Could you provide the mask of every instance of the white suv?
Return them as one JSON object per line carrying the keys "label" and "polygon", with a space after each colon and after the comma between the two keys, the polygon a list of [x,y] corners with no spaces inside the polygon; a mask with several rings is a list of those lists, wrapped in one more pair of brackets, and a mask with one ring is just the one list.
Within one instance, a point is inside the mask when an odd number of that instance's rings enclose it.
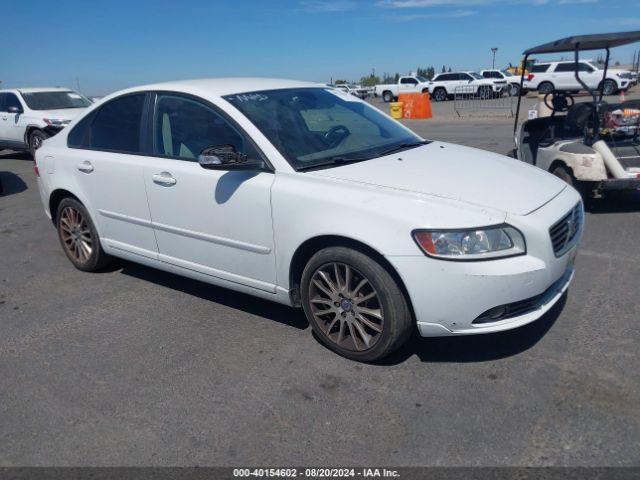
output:
{"label": "white suv", "polygon": [[0,149],[4,148],[21,151],[28,150],[33,154],[45,139],[56,134],[76,116],[93,102],[76,92],[68,89],[58,88],[30,88],[28,89],[12,89],[0,90]]}
{"label": "white suv", "polygon": [[[566,91],[579,91],[585,88],[575,79],[575,61],[557,61],[534,64],[529,73],[524,83],[524,88],[528,90],[536,90],[543,95],[555,90]],[[629,88],[632,78],[631,72],[619,69],[608,69],[603,90],[604,95],[612,95],[619,91]],[[579,76],[590,89],[600,89],[604,72],[588,60],[581,60],[578,64]]]}
{"label": "white suv", "polygon": [[506,70],[489,69],[487,70],[481,70],[480,73],[483,78],[493,80],[497,84],[501,84],[507,88],[506,92],[512,96],[517,96],[520,91],[520,77],[511,73]]}
{"label": "white suv", "polygon": [[501,92],[504,85],[499,84],[492,80],[484,78],[476,72],[468,71],[463,72],[454,72],[442,73],[435,76],[433,80],[429,82],[428,87],[430,95],[435,101],[444,101],[452,97],[457,93],[478,95],[481,98],[490,98]]}

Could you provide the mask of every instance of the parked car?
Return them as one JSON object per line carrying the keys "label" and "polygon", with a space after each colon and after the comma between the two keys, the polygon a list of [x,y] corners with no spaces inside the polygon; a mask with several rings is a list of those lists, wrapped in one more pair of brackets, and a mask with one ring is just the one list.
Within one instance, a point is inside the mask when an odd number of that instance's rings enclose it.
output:
{"label": "parked car", "polygon": [[70,122],[79,113],[88,107],[92,102],[77,92],[61,88],[23,88],[0,90],[0,147],[20,151],[27,150],[33,155],[45,139],[56,134]]}
{"label": "parked car", "polygon": [[[516,148],[515,152],[518,159],[552,173],[579,191],[588,200],[601,197],[612,191],[640,191],[640,101],[636,100],[615,104],[602,101],[602,93],[595,88],[608,78],[603,73],[609,69],[597,70],[601,75],[600,80],[593,79],[594,72],[582,68],[583,63],[575,59],[572,71],[589,86],[588,92],[592,98],[591,102],[576,102],[569,92],[551,91],[545,94],[543,101],[552,114],[548,116],[531,119],[518,126],[519,102],[514,125]],[[640,41],[640,32],[620,32],[569,37],[528,49],[524,52],[524,56],[553,53],[600,50],[606,50]]]}
{"label": "parked car", "polygon": [[345,84],[340,84],[336,85],[329,85],[333,88],[340,90],[344,92],[355,96],[359,98],[364,99],[370,96],[372,90],[368,87],[362,87],[361,85]]}
{"label": "parked car", "polygon": [[[575,78],[575,71],[576,67],[574,61],[537,62],[532,68],[523,85],[526,90],[536,90],[541,94],[546,94],[555,90],[577,92],[585,89]],[[604,79],[604,71],[588,60],[580,60],[577,67],[581,78],[590,89],[599,89],[602,83],[604,95],[612,95],[621,90],[625,90],[629,87],[632,80],[631,72],[619,69],[607,69],[607,75]]]}
{"label": "parked car", "polygon": [[385,102],[389,103],[398,99],[400,93],[428,93],[429,80],[427,78],[420,76],[404,76],[399,78],[397,84],[384,84],[375,86],[374,95],[377,96],[381,96]]}
{"label": "parked car", "polygon": [[559,300],[573,276],[573,262],[583,226],[576,222],[561,250],[553,250],[549,231],[570,212],[583,212],[578,193],[556,177],[503,156],[471,148],[425,140],[364,101],[318,84],[274,79],[211,79],[166,83],[129,89],[108,96],[36,151],[39,189],[46,214],[54,221],[63,250],[73,265],[86,272],[101,269],[112,255],[302,309],[319,339],[334,351],[354,360],[374,361],[394,352],[416,328],[423,337],[488,333],[511,329],[538,319]]}
{"label": "parked car", "polygon": [[435,76],[433,80],[429,82],[428,87],[431,97],[436,101],[444,101],[450,98],[453,98],[456,92],[466,95],[475,95],[480,98],[487,99],[501,94],[504,84],[499,84],[490,79],[486,79],[476,72],[468,71],[462,72],[454,72],[442,73]]}
{"label": "parked car", "polygon": [[511,96],[517,96],[520,92],[520,77],[515,75],[507,70],[487,69],[489,70],[482,70],[479,72],[482,77],[488,79],[493,80],[495,84],[503,85],[505,92]]}

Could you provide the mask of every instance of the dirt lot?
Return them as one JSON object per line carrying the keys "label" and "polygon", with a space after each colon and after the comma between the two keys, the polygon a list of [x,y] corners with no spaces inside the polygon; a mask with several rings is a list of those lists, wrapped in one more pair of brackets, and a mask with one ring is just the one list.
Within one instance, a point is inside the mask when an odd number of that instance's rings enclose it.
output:
{"label": "dirt lot", "polygon": [[[61,251],[54,230],[42,211],[30,158],[6,151],[0,154],[0,172],[6,193],[0,197],[0,465],[229,465],[640,465],[639,270],[640,194],[602,200],[586,218],[586,231],[577,261],[577,274],[566,301],[534,324],[508,333],[452,339],[415,339],[405,349],[381,365],[362,365],[340,358],[317,343],[300,311],[122,261],[103,273],[87,274],[74,269]],[[506,153],[511,147],[510,119],[455,120],[444,112],[434,120],[406,122],[421,135]]]}

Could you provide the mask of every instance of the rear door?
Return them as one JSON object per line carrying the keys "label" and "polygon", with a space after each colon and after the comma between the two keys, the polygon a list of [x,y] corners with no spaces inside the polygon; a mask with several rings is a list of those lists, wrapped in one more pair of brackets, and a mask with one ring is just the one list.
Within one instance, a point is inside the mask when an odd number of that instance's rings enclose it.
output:
{"label": "rear door", "polygon": [[108,101],[77,124],[68,135],[65,166],[70,169],[88,205],[93,221],[97,223],[102,241],[112,248],[150,258],[157,259],[157,246],[152,226],[144,182],[144,167],[146,160],[143,151],[145,141],[144,112],[148,97],[147,93],[135,93],[121,96]]}
{"label": "rear door", "polygon": [[275,177],[272,172],[254,171],[229,171],[205,169],[198,162],[199,153],[210,146],[231,145],[251,158],[264,158],[244,132],[218,109],[204,100],[176,93],[167,92],[157,94],[151,137],[153,141],[153,155],[145,159],[144,178],[161,261],[228,281],[271,292],[275,291],[275,260],[271,210],[271,186]]}

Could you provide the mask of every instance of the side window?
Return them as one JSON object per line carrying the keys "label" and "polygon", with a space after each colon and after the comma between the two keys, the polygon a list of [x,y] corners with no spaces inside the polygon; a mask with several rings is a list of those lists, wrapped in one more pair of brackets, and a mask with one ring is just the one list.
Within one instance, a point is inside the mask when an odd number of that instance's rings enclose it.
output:
{"label": "side window", "polygon": [[464,73],[460,73],[459,75],[458,73],[459,80],[466,81],[472,80],[472,77],[469,75]]}
{"label": "side window", "polygon": [[418,83],[417,80],[411,77],[406,77],[401,79],[401,84],[408,84],[415,85]]}
{"label": "side window", "polygon": [[5,98],[3,107],[3,111],[8,111],[10,107],[16,107],[21,111],[23,111],[23,108],[20,102],[15,94],[11,93],[5,93]]}
{"label": "side window", "polygon": [[592,73],[594,70],[595,69],[588,64],[584,63],[579,63],[579,65],[578,70],[581,72],[585,72]]}
{"label": "side window", "polygon": [[4,112],[6,111],[4,105],[5,101],[6,93],[0,93],[0,112]]}
{"label": "side window", "polygon": [[551,64],[539,64],[531,67],[530,72],[533,73],[542,73],[547,71],[550,65]]}
{"label": "side window", "polygon": [[87,143],[91,149],[114,151],[126,153],[141,153],[140,142],[141,122],[146,93],[126,95],[112,100],[102,106],[92,115],[93,119],[88,134]]}
{"label": "side window", "polygon": [[68,146],[72,148],[90,148],[90,142],[89,144],[90,137],[89,135],[91,127],[96,111],[94,111],[86,116],[76,124],[68,134],[67,141]]}
{"label": "side window", "polygon": [[556,65],[554,72],[573,72],[575,71],[575,67],[574,63],[562,63]]}
{"label": "side window", "polygon": [[482,72],[482,76],[485,78],[492,78],[492,76],[493,72]]}
{"label": "side window", "polygon": [[231,145],[239,152],[247,153],[243,136],[224,118],[213,109],[197,101],[180,96],[159,94],[157,98],[154,125],[154,154],[189,160],[195,160],[204,149],[212,146]]}

